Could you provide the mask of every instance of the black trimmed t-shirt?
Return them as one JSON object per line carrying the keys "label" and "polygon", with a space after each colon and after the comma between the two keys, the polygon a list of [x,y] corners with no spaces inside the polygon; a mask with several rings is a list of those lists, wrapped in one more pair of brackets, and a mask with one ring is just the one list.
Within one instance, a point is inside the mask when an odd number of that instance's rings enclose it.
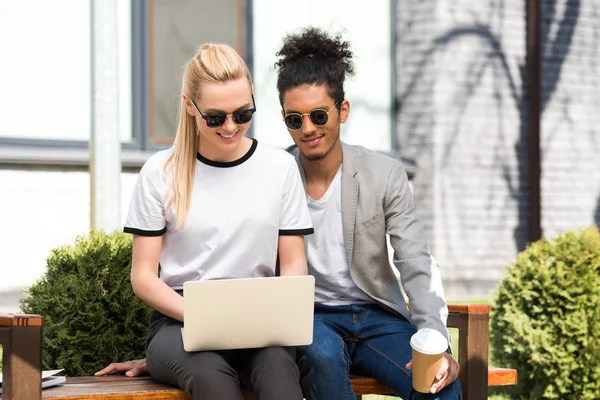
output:
{"label": "black trimmed t-shirt", "polygon": [[164,165],[173,149],[161,151],[149,158],[141,170],[133,192],[124,231],[135,235],[154,236],[164,235],[160,261],[162,280],[174,289],[181,289],[185,281],[259,277],[274,276],[279,235],[304,235],[314,233],[304,190],[297,164],[293,156],[283,150],[261,144],[254,140],[250,150],[240,159],[230,162],[214,162],[197,154],[196,171],[188,216],[184,226],[177,228],[173,209],[165,210],[170,188],[170,174],[165,172]]}

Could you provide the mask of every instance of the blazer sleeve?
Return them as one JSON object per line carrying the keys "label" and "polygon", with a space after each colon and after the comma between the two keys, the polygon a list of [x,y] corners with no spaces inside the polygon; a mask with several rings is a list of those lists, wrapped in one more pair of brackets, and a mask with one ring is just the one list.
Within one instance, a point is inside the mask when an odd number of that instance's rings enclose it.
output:
{"label": "blazer sleeve", "polygon": [[403,288],[409,299],[411,318],[417,329],[432,328],[449,337],[446,326],[448,311],[438,265],[430,252],[424,227],[416,212],[412,194],[408,181],[407,175],[402,164],[398,162],[394,164],[389,174],[384,199],[384,209],[386,224],[386,232],[390,237],[390,242],[394,253],[393,260],[400,273]]}

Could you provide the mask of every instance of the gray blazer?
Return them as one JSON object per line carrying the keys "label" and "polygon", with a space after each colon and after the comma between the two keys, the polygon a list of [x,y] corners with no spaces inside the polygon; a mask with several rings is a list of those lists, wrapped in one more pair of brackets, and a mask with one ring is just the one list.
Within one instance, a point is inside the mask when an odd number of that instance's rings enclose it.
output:
{"label": "gray blazer", "polygon": [[[418,329],[427,327],[435,329],[448,338],[446,324],[448,312],[438,265],[429,250],[424,228],[416,212],[406,172],[401,162],[390,157],[359,146],[348,145],[342,142],[343,157],[341,182],[343,227],[346,251],[351,276],[357,286],[378,303],[393,312],[403,315]],[[390,242],[394,252],[393,262],[402,277],[398,279],[389,261],[386,233],[390,236]],[[305,175],[300,163],[299,150],[294,146],[288,149],[296,157],[305,187]],[[407,309],[401,286],[409,299],[410,311]]]}

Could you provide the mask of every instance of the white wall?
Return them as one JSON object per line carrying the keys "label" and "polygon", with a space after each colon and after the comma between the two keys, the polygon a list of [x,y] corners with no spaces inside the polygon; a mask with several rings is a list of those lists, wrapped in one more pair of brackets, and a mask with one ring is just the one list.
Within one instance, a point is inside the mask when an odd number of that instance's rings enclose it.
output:
{"label": "white wall", "polygon": [[342,129],[342,139],[353,144],[361,144],[372,149],[385,151],[391,149],[392,74],[390,13],[391,1],[337,0],[307,0],[300,3],[288,0],[254,0],[254,70],[253,74],[258,111],[253,124],[255,137],[268,143],[284,147],[293,143],[281,119],[276,83],[276,73],[273,66],[277,59],[275,53],[281,48],[285,34],[297,32],[299,28],[311,25],[325,29],[331,34],[342,33],[344,40],[348,40],[354,53],[355,77],[346,82],[346,96],[351,102],[351,114],[349,120]]}
{"label": "white wall", "polygon": [[[13,290],[19,290],[31,284],[42,275],[46,267],[45,261],[52,248],[72,243],[76,236],[89,233],[90,223],[90,177],[88,171],[50,170],[46,171],[21,169],[17,170],[1,169],[0,174],[0,185],[2,189],[2,195],[0,199],[0,219],[2,223],[0,231],[0,252],[2,259],[0,266],[0,293]],[[130,201],[131,193],[137,177],[137,173],[121,173],[121,210],[114,210],[120,213],[123,224]]]}
{"label": "white wall", "polygon": [[[56,140],[88,140],[90,136],[91,106],[91,13],[89,1],[73,0],[0,0],[0,108],[0,138]],[[52,248],[71,243],[77,235],[87,234],[90,224],[90,178],[88,172],[53,168],[46,169],[3,166],[0,170],[0,252],[2,259],[0,266],[0,311],[13,311],[14,301],[8,306],[3,303],[3,293],[20,291],[40,277],[45,270],[45,260]],[[131,140],[131,0],[120,0],[118,4],[118,16],[119,120],[121,140],[126,142]],[[124,220],[136,174],[123,173],[121,185],[121,210],[116,210]]]}

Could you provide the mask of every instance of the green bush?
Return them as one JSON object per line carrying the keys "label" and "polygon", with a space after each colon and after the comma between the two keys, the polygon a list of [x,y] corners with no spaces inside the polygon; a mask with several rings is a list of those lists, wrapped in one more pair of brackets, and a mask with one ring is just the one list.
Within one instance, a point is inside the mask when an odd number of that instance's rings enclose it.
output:
{"label": "green bush", "polygon": [[93,232],[89,235],[78,237],[73,245],[61,247],[52,251],[47,261],[47,269],[44,276],[28,289],[20,307],[25,312],[44,316],[43,367],[47,369],[63,368],[69,376],[89,375],[111,362],[144,357],[145,336],[152,309],[133,294],[130,281],[132,243],[130,236],[118,232],[108,235],[102,232]]}
{"label": "green bush", "polygon": [[520,382],[512,395],[524,399],[600,399],[600,234],[597,228],[590,228],[582,231],[564,234],[553,240],[542,240],[532,244],[517,257],[516,263],[508,268],[504,279],[495,293],[491,316],[491,346],[494,358],[499,366],[517,368]]}

